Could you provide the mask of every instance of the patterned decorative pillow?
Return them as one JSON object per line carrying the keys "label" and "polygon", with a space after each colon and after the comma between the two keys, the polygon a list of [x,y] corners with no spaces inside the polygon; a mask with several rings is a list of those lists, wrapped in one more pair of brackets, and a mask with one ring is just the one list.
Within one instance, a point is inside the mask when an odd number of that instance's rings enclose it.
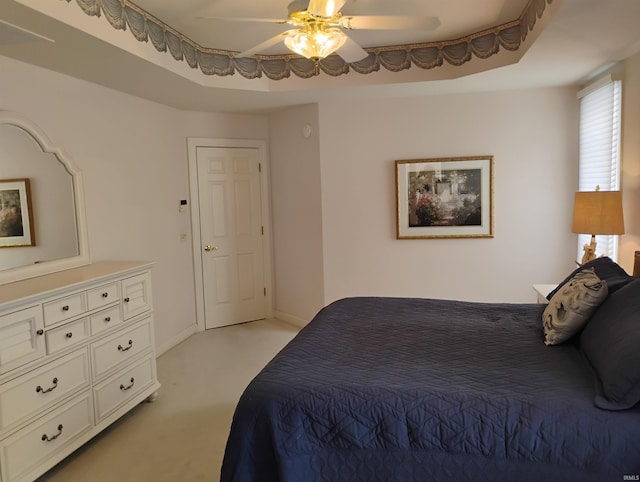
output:
{"label": "patterned decorative pillow", "polygon": [[545,345],[556,345],[566,341],[579,332],[586,324],[592,314],[606,298],[608,294],[607,283],[599,278],[595,273],[594,269],[590,268],[579,272],[556,292],[543,312],[543,326],[545,337]]}

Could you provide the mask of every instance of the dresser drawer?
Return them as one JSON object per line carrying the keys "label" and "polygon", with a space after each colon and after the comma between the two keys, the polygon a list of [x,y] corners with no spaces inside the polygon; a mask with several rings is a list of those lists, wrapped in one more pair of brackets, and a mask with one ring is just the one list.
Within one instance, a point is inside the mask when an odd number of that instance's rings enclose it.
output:
{"label": "dresser drawer", "polygon": [[1,442],[1,455],[2,479],[8,481],[18,479],[25,476],[52,455],[91,429],[93,424],[92,395],[90,389],[88,391],[70,401],[50,414],[25,427]]}
{"label": "dresser drawer", "polygon": [[122,280],[123,314],[125,320],[132,318],[151,309],[152,302],[151,285],[151,280],[149,272],[128,278]]}
{"label": "dresser drawer", "polygon": [[96,423],[98,423],[128,401],[153,384],[155,379],[155,362],[153,358],[153,354],[149,354],[147,357],[112,376],[94,388],[95,411]]}
{"label": "dresser drawer", "polygon": [[73,346],[89,338],[90,337],[89,320],[84,318],[46,332],[47,353],[51,354]]}
{"label": "dresser drawer", "polygon": [[45,326],[49,326],[64,320],[69,319],[82,314],[87,311],[86,306],[86,297],[84,292],[82,292],[63,298],[45,303],[43,304],[44,316],[44,322]]}
{"label": "dresser drawer", "polygon": [[100,312],[90,317],[90,322],[91,334],[95,335],[112,327],[116,326],[123,321],[120,305],[108,309]]}
{"label": "dresser drawer", "polygon": [[4,384],[0,389],[0,432],[22,421],[26,421],[31,416],[41,410],[51,406],[68,396],[89,385],[89,363],[88,354],[86,348],[57,360],[46,366],[24,375]]}
{"label": "dresser drawer", "polygon": [[94,381],[103,376],[114,367],[131,359],[151,347],[152,342],[151,323],[150,325],[151,318],[146,318],[132,327],[114,334],[102,340],[91,345],[91,355],[92,375]]}
{"label": "dresser drawer", "polygon": [[118,282],[114,282],[91,290],[87,292],[88,309],[92,310],[120,301],[120,291]]}
{"label": "dresser drawer", "polygon": [[43,319],[41,307],[38,305],[0,316],[0,373],[3,373],[44,356],[45,352],[45,346],[43,334]]}

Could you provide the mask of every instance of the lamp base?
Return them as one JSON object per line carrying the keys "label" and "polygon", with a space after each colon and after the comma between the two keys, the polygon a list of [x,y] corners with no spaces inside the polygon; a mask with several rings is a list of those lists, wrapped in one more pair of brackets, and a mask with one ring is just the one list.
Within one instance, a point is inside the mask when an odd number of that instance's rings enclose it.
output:
{"label": "lamp base", "polygon": [[584,252],[580,265],[583,265],[588,262],[596,258],[595,251],[596,253],[596,239],[595,235],[591,235],[591,242],[588,244],[584,244],[583,248]]}

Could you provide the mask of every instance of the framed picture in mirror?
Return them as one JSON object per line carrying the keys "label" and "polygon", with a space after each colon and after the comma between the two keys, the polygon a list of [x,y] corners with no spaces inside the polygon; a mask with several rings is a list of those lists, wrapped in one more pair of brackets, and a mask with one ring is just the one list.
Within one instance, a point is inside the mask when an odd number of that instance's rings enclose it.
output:
{"label": "framed picture in mirror", "polygon": [[0,180],[0,248],[5,247],[35,246],[35,235],[33,227],[33,218],[30,185],[28,177],[21,179],[8,179]]}

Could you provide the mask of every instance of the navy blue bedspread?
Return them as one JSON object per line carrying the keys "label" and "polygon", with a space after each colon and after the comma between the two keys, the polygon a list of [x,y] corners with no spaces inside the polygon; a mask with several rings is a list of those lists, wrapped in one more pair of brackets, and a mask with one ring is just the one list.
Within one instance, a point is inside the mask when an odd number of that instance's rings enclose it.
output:
{"label": "navy blue bedspread", "polygon": [[335,302],[322,310],[261,372],[246,389],[236,409],[222,468],[221,482],[319,482],[394,481],[398,482],[501,481],[623,481],[625,476],[640,476],[640,407],[618,413],[594,408],[594,380],[575,343],[549,347],[544,345],[541,324],[542,304],[492,304],[439,300],[391,298],[351,298]]}

